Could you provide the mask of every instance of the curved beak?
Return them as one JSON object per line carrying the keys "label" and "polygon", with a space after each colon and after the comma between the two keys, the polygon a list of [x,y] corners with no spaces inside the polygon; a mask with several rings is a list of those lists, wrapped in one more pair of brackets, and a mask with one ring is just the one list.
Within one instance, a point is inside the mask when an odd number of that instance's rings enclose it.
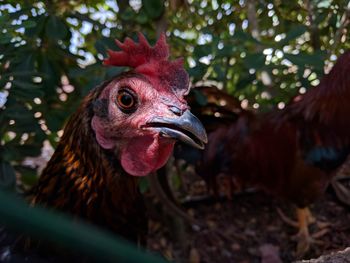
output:
{"label": "curved beak", "polygon": [[202,124],[197,117],[196,117],[187,109],[181,116],[167,117],[155,117],[142,128],[148,129],[152,129],[158,131],[163,137],[172,138],[181,141],[190,145],[196,148],[204,149],[204,146],[207,142],[207,135],[205,130]]}

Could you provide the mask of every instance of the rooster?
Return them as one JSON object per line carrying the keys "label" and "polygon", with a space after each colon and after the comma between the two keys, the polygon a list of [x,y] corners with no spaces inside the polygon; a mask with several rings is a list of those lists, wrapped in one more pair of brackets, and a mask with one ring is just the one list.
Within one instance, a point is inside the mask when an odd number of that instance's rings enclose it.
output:
{"label": "rooster", "polygon": [[297,255],[303,255],[316,240],[317,233],[312,236],[309,232],[308,225],[316,221],[307,207],[322,194],[340,166],[345,162],[350,150],[350,73],[350,50],[341,55],[330,73],[323,78],[318,86],[310,90],[302,96],[298,96],[282,110],[276,110],[261,116],[248,111],[242,111],[237,121],[228,126],[223,125],[208,135],[209,142],[203,154],[202,165],[199,172],[202,177],[209,177],[219,173],[228,174],[241,185],[257,186],[277,196],[294,203],[297,207],[297,220],[295,224],[299,229],[298,236]]}
{"label": "rooster", "polygon": [[139,33],[139,44],[128,38],[123,42],[115,41],[121,51],[109,51],[109,58],[103,61],[106,66],[126,66],[133,69],[103,83],[91,91],[83,100],[79,108],[66,124],[63,135],[52,157],[43,171],[37,184],[29,193],[31,205],[39,205],[69,213],[139,244],[144,245],[147,231],[147,220],[142,196],[138,189],[138,179],[155,171],[164,165],[171,154],[176,140],[183,142],[202,149],[207,140],[206,133],[201,123],[189,110],[184,97],[189,92],[189,77],[182,65],[182,60],[168,61],[169,51],[164,34],[152,48],[143,35]]}

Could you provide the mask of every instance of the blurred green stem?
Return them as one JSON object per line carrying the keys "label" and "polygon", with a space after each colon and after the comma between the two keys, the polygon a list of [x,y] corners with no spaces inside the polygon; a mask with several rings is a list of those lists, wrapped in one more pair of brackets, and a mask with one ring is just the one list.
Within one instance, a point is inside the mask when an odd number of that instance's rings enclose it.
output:
{"label": "blurred green stem", "polygon": [[108,233],[102,231],[81,221],[76,220],[72,221],[72,219],[65,216],[56,214],[39,207],[32,208],[22,201],[7,193],[0,191],[0,222],[3,224],[16,230],[28,234],[37,238],[43,238],[59,244],[75,251],[78,251],[85,255],[93,257],[99,262],[124,262],[165,263],[165,261],[148,253],[142,251],[131,244]]}

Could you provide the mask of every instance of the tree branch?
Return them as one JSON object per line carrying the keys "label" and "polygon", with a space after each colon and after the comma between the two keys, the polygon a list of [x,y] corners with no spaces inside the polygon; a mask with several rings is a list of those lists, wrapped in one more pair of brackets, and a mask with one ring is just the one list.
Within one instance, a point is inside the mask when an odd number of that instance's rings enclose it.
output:
{"label": "tree branch", "polygon": [[260,33],[258,24],[258,20],[256,12],[255,1],[256,0],[247,0],[247,17],[249,24],[250,30],[251,28],[251,33],[254,38],[258,40],[260,40]]}
{"label": "tree branch", "polygon": [[310,0],[307,0],[306,3],[306,8],[308,13],[309,27],[311,39],[311,44],[314,50],[319,50],[321,45],[320,42],[319,33],[319,29],[317,24],[315,24],[314,17],[314,7]]}

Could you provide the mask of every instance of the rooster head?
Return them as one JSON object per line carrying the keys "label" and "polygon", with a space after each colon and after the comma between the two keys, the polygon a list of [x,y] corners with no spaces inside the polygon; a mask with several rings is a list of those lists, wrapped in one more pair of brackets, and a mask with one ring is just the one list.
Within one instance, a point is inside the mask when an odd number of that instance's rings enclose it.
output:
{"label": "rooster head", "polygon": [[139,33],[139,44],[128,38],[123,43],[116,41],[117,46],[122,50],[118,51],[109,51],[109,57],[104,61],[104,65],[117,66],[126,66],[132,69],[128,72],[120,75],[113,79],[105,85],[99,96],[93,103],[94,114],[91,124],[96,136],[96,140],[102,148],[114,151],[119,159],[124,170],[128,173],[135,176],[144,176],[158,169],[166,163],[173,149],[175,141],[179,140],[195,147],[202,149],[207,141],[207,135],[201,123],[189,110],[184,97],[189,92],[189,77],[183,66],[183,60],[169,61],[169,48],[165,39],[165,35],[161,35],[155,46],[151,47],[143,35]]}

